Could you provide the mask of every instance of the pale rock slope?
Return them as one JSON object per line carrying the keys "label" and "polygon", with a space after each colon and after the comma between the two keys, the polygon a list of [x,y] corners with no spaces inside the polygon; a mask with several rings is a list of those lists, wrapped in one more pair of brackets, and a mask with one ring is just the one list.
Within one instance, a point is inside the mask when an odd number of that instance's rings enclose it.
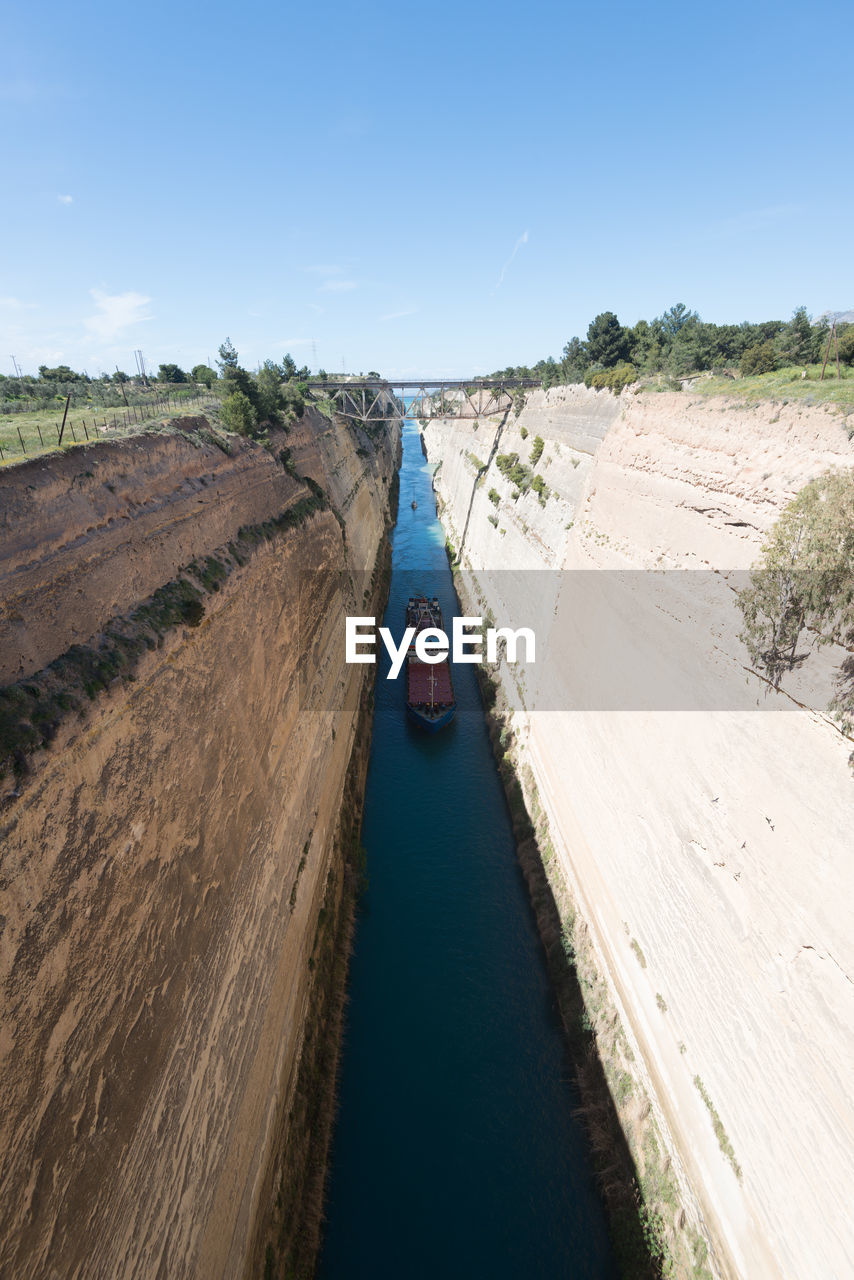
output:
{"label": "pale rock slope", "polygon": [[[683,394],[621,395],[572,387],[531,394],[521,416],[486,423],[430,422],[423,431],[448,534],[477,580],[482,599],[503,623],[537,625],[552,686],[518,718],[526,756],[547,809],[561,863],[590,927],[682,1177],[695,1196],[722,1273],[805,1280],[854,1276],[854,897],[852,745],[826,715],[832,656],[825,651],[777,696],[748,674],[734,592],[781,507],[810,479],[831,467],[851,467],[854,453],[838,413],[794,404],[749,406]],[[546,442],[537,470],[552,490],[544,508],[531,491],[517,500],[493,463],[476,486],[477,465],[498,451],[527,459],[536,434]],[[741,1179],[724,1157],[694,1078],[699,1076],[731,1142]],[[672,701],[661,704],[654,675],[663,672]],[[649,697],[633,697],[648,679]]]}

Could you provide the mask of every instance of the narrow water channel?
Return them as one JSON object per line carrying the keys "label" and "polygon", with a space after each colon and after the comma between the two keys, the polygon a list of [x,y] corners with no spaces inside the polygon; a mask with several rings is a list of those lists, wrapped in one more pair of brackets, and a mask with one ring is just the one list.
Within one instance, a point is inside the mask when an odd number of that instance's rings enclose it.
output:
{"label": "narrow water channel", "polygon": [[[367,852],[369,881],[358,923],[351,972],[337,1127],[333,1144],[327,1219],[319,1272],[324,1279],[421,1280],[527,1277],[610,1278],[614,1275],[603,1212],[593,1186],[561,1032],[523,880],[516,863],[512,832],[491,750],[472,667],[454,667],[458,720],[435,737],[406,722],[403,678],[390,682],[380,659],[362,839]],[[438,594],[447,625],[457,607],[430,481],[416,428],[406,426],[387,624],[400,636],[408,594]]]}

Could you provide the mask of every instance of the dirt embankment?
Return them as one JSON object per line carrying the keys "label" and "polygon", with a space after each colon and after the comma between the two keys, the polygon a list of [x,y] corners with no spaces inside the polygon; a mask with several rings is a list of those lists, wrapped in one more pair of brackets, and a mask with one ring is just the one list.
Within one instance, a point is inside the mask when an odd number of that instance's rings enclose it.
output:
{"label": "dirt embankment", "polygon": [[[301,523],[259,538],[250,556],[207,596],[200,625],[174,627],[137,665],[62,727],[50,748],[37,754],[0,817],[0,1060],[5,1081],[0,1114],[0,1272],[15,1277],[237,1276],[242,1273],[260,1205],[266,1204],[270,1163],[297,1074],[310,1000],[312,956],[330,880],[341,879],[334,840],[362,693],[363,669],[342,665],[341,622],[348,569],[372,571],[384,538],[395,461],[392,441],[362,442],[348,429],[310,415],[284,444],[298,443],[331,500],[347,495],[344,511],[313,508]],[[172,579],[181,565],[228,543],[240,526],[262,523],[304,496],[307,488],[267,451],[239,441],[230,457],[211,444],[181,438],[140,440],[48,461],[40,481],[29,468],[4,474],[5,495],[0,562],[32,612],[33,639],[19,633],[18,660],[47,662],[73,638],[87,641],[109,615]],[[69,633],[65,612],[76,591],[83,593]],[[308,650],[313,658],[309,688],[298,660]],[[50,596],[59,612],[34,607],[39,595]],[[312,591],[300,590],[305,570],[335,570],[311,575]]]}

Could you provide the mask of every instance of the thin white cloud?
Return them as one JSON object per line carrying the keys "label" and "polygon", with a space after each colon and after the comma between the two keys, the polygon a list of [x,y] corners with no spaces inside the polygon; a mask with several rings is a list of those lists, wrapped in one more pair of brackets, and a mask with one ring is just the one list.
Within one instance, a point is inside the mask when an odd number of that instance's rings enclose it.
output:
{"label": "thin white cloud", "polygon": [[27,310],[36,309],[39,304],[25,302],[13,296],[0,297],[0,307],[9,310]]}
{"label": "thin white cloud", "polygon": [[358,287],[358,281],[347,279],[329,278],[320,287],[319,291],[324,292],[345,292],[353,290]]}
{"label": "thin white cloud", "polygon": [[317,314],[321,315],[324,314],[324,308],[317,304],[313,302],[309,302],[308,305],[311,310]]}
{"label": "thin white cloud", "polygon": [[495,293],[504,281],[505,275],[522,245],[527,244],[529,237],[529,233],[526,229],[520,237],[515,242],[512,252],[502,268],[497,282],[492,292]]}
{"label": "thin white cloud", "polygon": [[64,205],[71,205],[73,202],[73,197],[69,194],[59,194],[57,197],[58,202]]}
{"label": "thin white cloud", "polygon": [[110,341],[130,327],[152,318],[146,309],[152,298],[132,290],[112,296],[94,288],[90,293],[97,307],[96,313],[84,320],[85,327],[104,341]]}
{"label": "thin white cloud", "polygon": [[389,321],[410,316],[416,314],[419,309],[415,307],[414,307],[382,315],[380,319],[381,322]]}
{"label": "thin white cloud", "polygon": [[303,267],[303,270],[307,273],[327,277],[339,275],[343,274],[343,268],[336,264],[314,264]]}

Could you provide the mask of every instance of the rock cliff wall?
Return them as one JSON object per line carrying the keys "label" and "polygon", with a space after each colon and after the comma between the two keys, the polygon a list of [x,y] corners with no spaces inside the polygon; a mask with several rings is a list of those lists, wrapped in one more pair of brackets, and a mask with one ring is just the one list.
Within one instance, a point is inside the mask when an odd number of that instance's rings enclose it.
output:
{"label": "rock cliff wall", "polygon": [[[480,600],[502,622],[539,624],[560,685],[551,708],[517,712],[516,731],[546,812],[562,871],[589,928],[683,1186],[691,1187],[721,1272],[748,1277],[818,1277],[854,1274],[854,1233],[847,1208],[854,1194],[854,958],[850,920],[854,873],[850,852],[854,783],[847,761],[852,747],[825,714],[827,674],[821,667],[776,697],[749,683],[751,706],[704,712],[701,694],[721,675],[749,682],[733,591],[734,572],[748,568],[781,507],[811,478],[832,466],[852,466],[854,451],[838,413],[794,404],[749,406],[680,394],[619,397],[572,386],[531,394],[520,416],[476,424],[450,420],[426,424],[423,433],[448,536],[477,581]],[[599,708],[588,694],[600,678],[609,637],[625,632],[639,670],[660,660],[664,635],[693,681],[682,710]],[[620,615],[602,586],[580,616],[567,585],[572,571],[603,570],[649,570],[632,576],[634,593]],[[536,467],[550,491],[543,506],[533,490],[516,498],[494,455],[517,452],[525,464],[538,434],[545,446]],[[703,569],[699,575],[659,574],[664,569]]]}
{"label": "rock cliff wall", "polygon": [[[0,1273],[12,1277],[240,1276],[268,1193],[265,1182],[293,1084],[312,998],[313,958],[329,883],[342,876],[332,852],[366,669],[342,665],[341,615],[347,576],[304,571],[355,569],[358,592],[381,561],[397,460],[397,432],[373,440],[311,412],[270,450],[232,438],[230,456],[197,432],[99,446],[3,473],[0,561],[13,675],[35,671],[176,576],[189,561],[217,553],[230,569],[204,597],[204,617],[171,628],[143,651],[133,669],[62,720],[49,747],[29,757],[20,777],[0,779],[0,942],[2,1103],[0,1107]],[[312,475],[332,504],[306,505],[307,488],[298,475]],[[313,688],[300,681],[300,656],[312,654]],[[293,475],[276,459],[279,447],[290,449]]]}

